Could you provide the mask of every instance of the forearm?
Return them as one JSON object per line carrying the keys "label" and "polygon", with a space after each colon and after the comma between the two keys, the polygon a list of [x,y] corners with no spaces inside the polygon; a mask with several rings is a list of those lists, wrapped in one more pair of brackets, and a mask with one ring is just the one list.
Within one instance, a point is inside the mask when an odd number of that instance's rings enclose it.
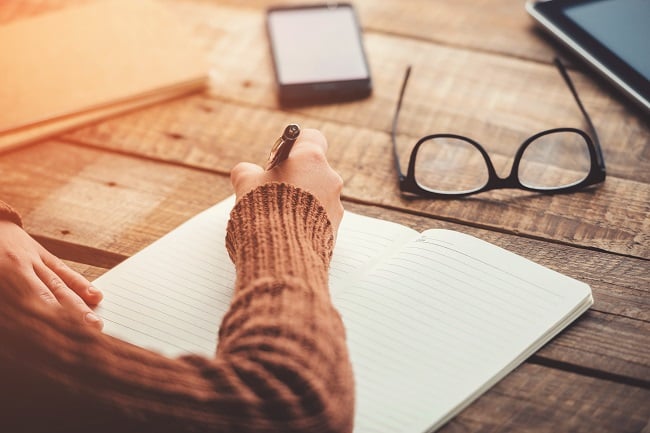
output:
{"label": "forearm", "polygon": [[[222,325],[219,347],[216,356],[210,359],[189,356],[181,359],[169,359],[76,325],[63,314],[55,314],[23,301],[13,305],[0,303],[0,382],[4,384],[0,409],[0,431],[12,431],[17,424],[27,431],[59,428],[71,432],[92,429],[96,431],[230,431],[235,432],[308,431],[313,432],[350,431],[353,405],[352,377],[340,319],[330,303],[327,287],[327,265],[332,246],[317,244],[332,241],[325,218],[308,205],[296,221],[287,221],[287,233],[301,233],[298,238],[281,237],[282,241],[305,243],[305,251],[280,251],[285,247],[271,239],[270,249],[256,249],[255,257],[244,257],[242,242],[264,235],[259,226],[231,227],[229,241],[238,272],[237,285],[231,308]],[[269,205],[268,201],[254,204],[242,199],[243,204],[260,217],[259,224],[269,224],[272,214],[261,208]],[[288,202],[276,210],[283,215],[296,203]],[[291,197],[312,200],[310,195],[291,191]],[[242,270],[253,262],[257,271],[250,274]],[[301,237],[306,233],[321,233],[307,241]],[[292,272],[277,262],[298,266]],[[235,211],[233,221],[242,216]]]}
{"label": "forearm", "polygon": [[218,355],[238,356],[237,373],[244,382],[254,383],[261,371],[270,372],[273,378],[264,387],[264,394],[283,396],[281,400],[294,402],[283,409],[268,405],[262,417],[281,417],[281,410],[289,410],[285,416],[288,421],[293,417],[309,431],[321,431],[323,422],[330,423],[323,431],[350,431],[354,405],[352,372],[349,361],[342,322],[331,303],[328,285],[328,269],[334,242],[332,230],[325,211],[312,195],[284,184],[269,184],[245,196],[234,209],[229,225],[227,245],[237,269],[237,283],[231,309],[224,319],[220,331]]}

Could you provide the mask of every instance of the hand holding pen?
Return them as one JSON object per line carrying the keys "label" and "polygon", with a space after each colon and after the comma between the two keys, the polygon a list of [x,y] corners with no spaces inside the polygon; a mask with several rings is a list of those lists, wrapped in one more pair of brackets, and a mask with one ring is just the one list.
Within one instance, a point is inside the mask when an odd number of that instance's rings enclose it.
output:
{"label": "hand holding pen", "polygon": [[295,124],[298,134],[284,134],[295,130],[288,124],[280,137],[273,145],[265,169],[258,165],[244,162],[237,165],[231,170],[231,180],[238,200],[248,192],[269,182],[278,182],[290,184],[312,193],[326,210],[336,234],[343,212],[343,208],[340,201],[340,195],[343,184],[342,179],[330,166],[326,157],[328,145],[327,141],[320,131],[313,129],[300,130]]}

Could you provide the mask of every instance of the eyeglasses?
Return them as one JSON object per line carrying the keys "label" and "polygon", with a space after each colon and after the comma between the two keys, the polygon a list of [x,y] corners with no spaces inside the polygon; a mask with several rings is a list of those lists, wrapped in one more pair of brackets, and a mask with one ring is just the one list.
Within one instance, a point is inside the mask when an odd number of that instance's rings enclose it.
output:
{"label": "eyeglasses", "polygon": [[392,125],[392,137],[394,156],[401,191],[404,195],[442,198],[458,197],[501,188],[515,188],[544,193],[562,193],[575,191],[604,181],[606,176],[605,166],[601,148],[596,131],[565,68],[557,57],[554,61],[571,92],[586,121],[590,134],[575,128],[558,128],[542,131],[525,140],[516,152],[510,174],[504,178],[499,177],[490,158],[484,148],[474,140],[457,134],[435,134],[425,136],[419,139],[412,150],[406,176],[401,170],[396,141],[398,119],[411,68],[407,67]]}

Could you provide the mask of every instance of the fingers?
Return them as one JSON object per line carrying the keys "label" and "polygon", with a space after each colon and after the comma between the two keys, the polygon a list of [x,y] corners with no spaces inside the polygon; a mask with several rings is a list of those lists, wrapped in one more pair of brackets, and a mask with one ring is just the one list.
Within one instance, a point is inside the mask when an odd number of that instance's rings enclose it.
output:
{"label": "fingers", "polygon": [[96,305],[102,300],[103,296],[99,290],[92,286],[90,282],[80,274],[71,269],[61,260],[44,249],[41,249],[41,257],[45,265],[61,278],[62,281],[89,305]]}
{"label": "fingers", "polygon": [[319,130],[313,129],[305,129],[301,131],[301,132],[292,149],[292,154],[297,150],[299,151],[303,148],[310,148],[312,147],[319,150],[324,154],[328,151],[328,145],[327,141],[325,137]]}
{"label": "fingers", "polygon": [[7,223],[0,220],[0,285],[1,295],[36,298],[46,306],[55,310],[63,309],[77,317],[79,321],[101,329],[103,323],[92,311],[87,304],[97,304],[102,298],[101,292],[94,290],[89,282],[79,274],[71,269],[60,260],[50,253],[31,237],[20,227],[12,223]]}
{"label": "fingers", "polygon": [[264,174],[264,169],[256,164],[242,162],[233,167],[230,174],[231,178],[231,182],[235,191],[237,198],[238,199],[246,193],[251,190],[260,183],[260,179]]}
{"label": "fingers", "polygon": [[24,290],[28,290],[32,294],[36,295],[49,306],[55,307],[59,305],[58,301],[51,291],[36,274],[33,269],[21,273],[19,281],[16,284]]}
{"label": "fingers", "polygon": [[50,297],[44,293],[48,290],[62,308],[67,310],[75,316],[81,321],[89,325],[100,329],[103,327],[103,323],[99,317],[93,312],[82,298],[70,288],[62,278],[44,263],[34,265],[34,272],[42,284],[35,283],[35,289],[44,299]]}

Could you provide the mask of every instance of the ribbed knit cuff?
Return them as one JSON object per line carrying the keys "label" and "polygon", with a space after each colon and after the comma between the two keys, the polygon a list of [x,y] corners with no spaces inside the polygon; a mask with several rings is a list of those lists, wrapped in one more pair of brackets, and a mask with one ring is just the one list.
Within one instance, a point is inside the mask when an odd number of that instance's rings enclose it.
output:
{"label": "ribbed knit cuff", "polygon": [[240,199],[231,212],[226,239],[226,246],[237,270],[239,287],[246,285],[251,281],[263,277],[278,278],[296,276],[317,283],[321,283],[326,280],[334,243],[332,226],[322,205],[311,193],[294,186],[282,183],[268,183],[253,190]]}
{"label": "ribbed knit cuff", "polygon": [[4,202],[0,201],[0,220],[7,220],[12,222],[22,227],[22,221],[20,215],[12,208]]}

